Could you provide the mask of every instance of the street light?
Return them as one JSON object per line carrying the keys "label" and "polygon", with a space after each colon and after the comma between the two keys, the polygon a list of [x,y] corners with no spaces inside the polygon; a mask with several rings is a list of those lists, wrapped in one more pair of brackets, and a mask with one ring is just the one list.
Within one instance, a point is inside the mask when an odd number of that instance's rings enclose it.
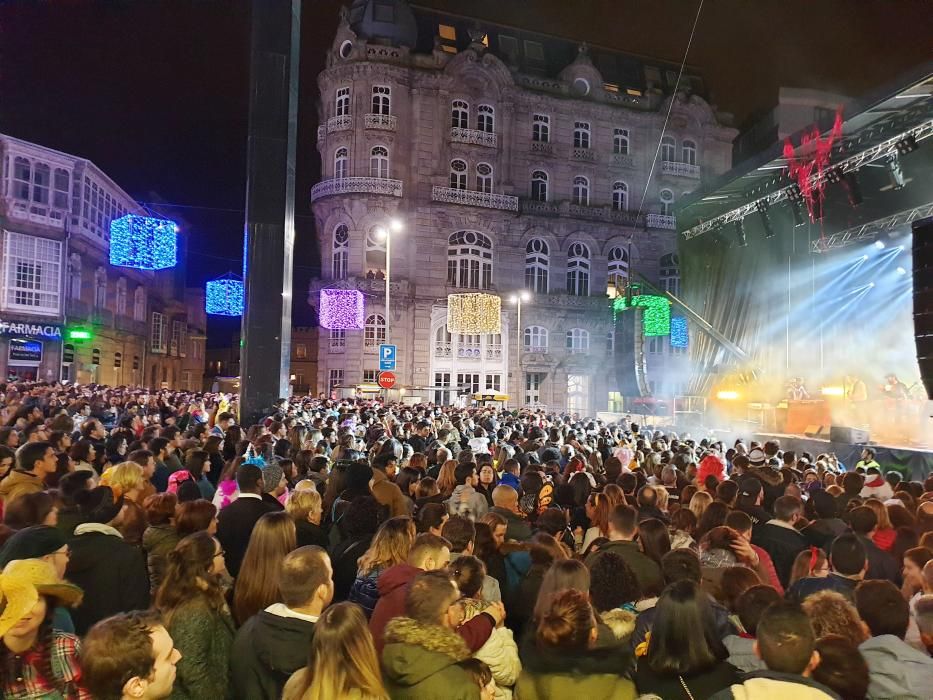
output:
{"label": "street light", "polygon": [[522,303],[531,300],[531,294],[525,289],[520,292],[512,294],[509,298],[509,302],[516,305],[517,309],[517,357],[519,380],[519,394],[521,394],[522,373],[521,360],[523,341],[523,331],[521,321],[521,315]]}
{"label": "street light", "polygon": [[402,232],[404,228],[403,222],[399,218],[394,218],[389,221],[389,228],[379,227],[376,231],[376,236],[378,240],[384,240],[386,244],[386,263],[385,286],[385,344],[390,344],[390,286],[391,264],[391,242],[394,234],[398,234]]}

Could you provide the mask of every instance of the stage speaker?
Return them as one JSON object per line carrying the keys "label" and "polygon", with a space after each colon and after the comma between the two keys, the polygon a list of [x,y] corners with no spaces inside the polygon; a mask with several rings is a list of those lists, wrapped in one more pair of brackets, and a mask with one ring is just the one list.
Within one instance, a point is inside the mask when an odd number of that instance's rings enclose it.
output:
{"label": "stage speaker", "polygon": [[643,329],[643,307],[634,307],[619,314],[614,320],[616,341],[614,346],[615,372],[616,381],[623,396],[628,397],[639,397],[648,395],[647,368]]}
{"label": "stage speaker", "polygon": [[854,445],[857,444],[867,444],[870,440],[870,436],[868,432],[864,430],[842,426],[832,426],[829,433],[830,441],[834,443],[841,443]]}
{"label": "stage speaker", "polygon": [[928,398],[933,400],[933,216],[912,223],[912,244],[913,266],[912,281],[913,287],[915,338],[919,366],[922,380]]}

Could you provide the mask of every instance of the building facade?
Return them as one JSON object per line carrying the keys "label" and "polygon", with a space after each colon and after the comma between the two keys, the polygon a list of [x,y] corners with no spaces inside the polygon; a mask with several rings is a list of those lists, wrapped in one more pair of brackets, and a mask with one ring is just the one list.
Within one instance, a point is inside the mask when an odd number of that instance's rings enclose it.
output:
{"label": "building facade", "polygon": [[79,382],[197,390],[202,383],[206,326],[202,295],[184,289],[183,268],[156,272],[110,266],[109,261],[110,221],[130,213],[145,214],[140,206],[92,162],[0,133],[2,177],[0,184],[0,247],[2,258],[0,273],[0,376],[8,379]]}
{"label": "building facade", "polygon": [[[472,20],[411,8],[403,1],[358,0],[342,16],[320,83],[318,149],[322,162],[322,181],[311,189],[311,202],[319,235],[323,276],[311,284],[308,301],[316,308],[321,287],[358,288],[365,294],[365,328],[357,331],[321,331],[318,346],[318,385],[324,391],[374,381],[378,375],[377,346],[387,340],[398,346],[398,383],[409,396],[448,404],[464,393],[509,393],[511,405],[544,405],[590,415],[611,405],[614,329],[606,287],[623,286],[636,272],[663,289],[677,290],[679,277],[673,211],[675,199],[730,167],[733,131],[698,93],[703,81],[692,73],[681,80],[688,90],[672,92],[678,68],[510,28],[478,25]],[[446,327],[448,294],[481,291],[502,296],[501,334],[483,336],[450,334]],[[685,355],[672,352],[667,337],[648,342],[649,362],[658,394],[678,392],[678,367],[686,382]],[[391,238],[390,309],[385,309],[386,237]],[[511,297],[523,291],[530,297],[521,304],[521,327]]]}

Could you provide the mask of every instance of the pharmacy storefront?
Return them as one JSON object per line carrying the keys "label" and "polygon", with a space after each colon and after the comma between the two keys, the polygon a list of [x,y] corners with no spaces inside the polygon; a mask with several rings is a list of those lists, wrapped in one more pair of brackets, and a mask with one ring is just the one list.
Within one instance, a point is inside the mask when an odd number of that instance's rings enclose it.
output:
{"label": "pharmacy storefront", "polygon": [[22,321],[0,317],[0,377],[7,381],[57,381],[60,377],[62,357],[62,337],[63,329],[61,325]]}

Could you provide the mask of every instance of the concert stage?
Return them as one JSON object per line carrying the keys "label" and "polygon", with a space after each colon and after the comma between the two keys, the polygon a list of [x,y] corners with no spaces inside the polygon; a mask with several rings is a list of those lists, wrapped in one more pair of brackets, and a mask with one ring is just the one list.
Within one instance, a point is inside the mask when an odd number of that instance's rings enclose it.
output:
{"label": "concert stage", "polygon": [[876,460],[885,472],[892,467],[904,474],[909,469],[910,480],[922,482],[933,470],[933,450],[926,450],[916,447],[874,444],[855,444],[832,442],[828,439],[813,438],[802,435],[760,432],[753,435],[754,440],[763,443],[769,440],[779,440],[782,450],[794,450],[799,456],[803,452],[808,452],[815,458],[822,453],[834,453],[848,470],[853,470],[860,457],[862,449],[867,445],[876,451]]}

